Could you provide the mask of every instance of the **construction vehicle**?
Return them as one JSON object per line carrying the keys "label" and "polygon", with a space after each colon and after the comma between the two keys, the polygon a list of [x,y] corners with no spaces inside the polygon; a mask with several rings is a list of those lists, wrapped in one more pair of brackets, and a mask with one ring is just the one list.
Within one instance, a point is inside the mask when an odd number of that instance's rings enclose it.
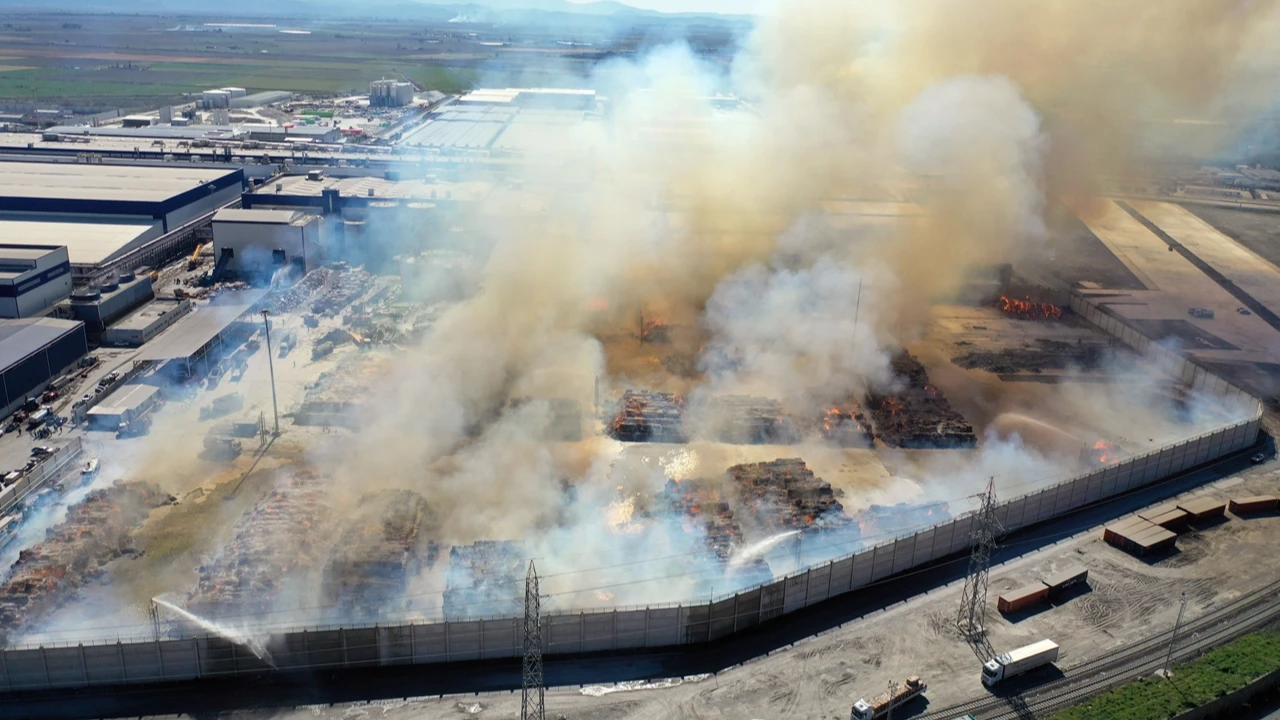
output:
{"label": "construction vehicle", "polygon": [[982,671],[982,682],[989,688],[1002,680],[1020,675],[1035,669],[1055,662],[1058,658],[1059,646],[1051,640],[1046,639],[998,656],[986,662]]}
{"label": "construction vehicle", "polygon": [[211,456],[229,459],[234,459],[240,455],[242,451],[242,445],[240,441],[232,438],[211,435],[206,437],[204,441],[205,449]]}
{"label": "construction vehicle", "polygon": [[330,355],[334,350],[334,344],[330,342],[324,342],[317,345],[313,348],[312,357],[313,360],[319,359]]}
{"label": "construction vehicle", "polygon": [[149,416],[142,416],[120,424],[117,431],[117,438],[121,439],[125,438],[138,437],[146,434],[151,429],[151,420]]}
{"label": "construction vehicle", "polygon": [[917,676],[910,676],[900,685],[895,685],[888,691],[876,696],[869,701],[865,699],[860,699],[852,706],[851,715],[851,720],[879,720],[886,717],[894,710],[904,705],[923,693],[927,689],[927,685]]}
{"label": "construction vehicle", "polygon": [[200,266],[200,255],[206,246],[206,243],[198,243],[188,260],[187,265],[187,271],[194,271]]}

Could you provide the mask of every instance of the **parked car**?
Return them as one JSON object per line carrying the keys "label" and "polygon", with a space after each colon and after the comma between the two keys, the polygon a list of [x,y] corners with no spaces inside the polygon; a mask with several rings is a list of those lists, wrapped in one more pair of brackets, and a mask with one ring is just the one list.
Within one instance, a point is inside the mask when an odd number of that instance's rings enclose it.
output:
{"label": "parked car", "polygon": [[1264,462],[1266,458],[1264,454],[1259,453],[1250,457],[1250,461],[1254,464],[1260,464]]}
{"label": "parked car", "polygon": [[34,446],[30,452],[31,456],[35,458],[40,458],[49,456],[57,452],[54,448],[46,446]]}

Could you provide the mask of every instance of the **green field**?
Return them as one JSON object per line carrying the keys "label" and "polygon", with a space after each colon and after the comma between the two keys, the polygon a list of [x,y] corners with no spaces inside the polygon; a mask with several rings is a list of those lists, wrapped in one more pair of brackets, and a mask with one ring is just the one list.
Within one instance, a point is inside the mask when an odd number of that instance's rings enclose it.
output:
{"label": "green field", "polygon": [[1280,632],[1273,631],[1245,636],[1228,645],[1216,649],[1195,661],[1174,667],[1172,680],[1149,678],[1120,687],[1083,704],[1054,714],[1049,720],[1165,720],[1187,710],[1197,707],[1243,687],[1255,679],[1280,668]]}

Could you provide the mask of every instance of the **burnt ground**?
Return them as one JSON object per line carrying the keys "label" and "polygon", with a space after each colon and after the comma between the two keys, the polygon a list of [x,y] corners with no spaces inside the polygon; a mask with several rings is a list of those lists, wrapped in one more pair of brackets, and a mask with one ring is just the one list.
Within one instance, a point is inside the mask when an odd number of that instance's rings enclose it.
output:
{"label": "burnt ground", "polygon": [[1043,247],[1026,260],[1026,264],[1047,280],[1054,280],[1066,287],[1073,288],[1080,282],[1093,282],[1105,288],[1129,290],[1144,290],[1145,286],[1088,228],[1085,224],[1060,203],[1054,202],[1047,208],[1048,237]]}
{"label": "burnt ground", "polygon": [[1097,370],[1113,357],[1108,347],[1103,345],[1065,342],[1044,338],[1036,338],[1030,347],[1006,348],[995,351],[974,351],[953,357],[952,362],[965,369],[980,369],[999,374],[1013,374],[1023,372],[1038,374],[1046,370],[1059,370],[1076,369],[1086,371]]}
{"label": "burnt ground", "polygon": [[[667,677],[700,670],[658,654],[596,659],[569,674],[560,658],[548,658],[547,715],[574,719],[665,720],[692,718],[845,718],[853,701],[882,691],[891,680],[919,673],[929,684],[926,701],[915,702],[901,717],[908,718],[925,707],[940,708],[981,696],[977,659],[951,628],[962,586],[964,559],[886,584],[875,608],[860,608],[857,597],[841,600],[838,624],[794,636],[766,655],[767,645],[748,652],[731,644],[716,648],[714,660],[731,666],[706,677],[679,679],[647,689],[613,685],[589,685],[629,677]],[[1188,616],[1194,618],[1217,605],[1274,579],[1275,536],[1280,530],[1280,515],[1240,518],[1188,531],[1178,538],[1179,553],[1142,561],[1101,542],[1101,524],[1177,493],[1225,498],[1280,492],[1280,462],[1253,467],[1233,461],[1223,473],[1194,474],[1083,514],[1060,529],[1055,522],[1004,540],[991,575],[991,605],[1002,591],[1028,584],[1046,574],[1079,564],[1089,571],[1088,585],[1060,601],[1005,619],[992,611],[988,624],[995,649],[1003,650],[1048,637],[1062,645],[1059,666],[1065,669],[1173,626],[1180,592],[1189,597]],[[350,704],[353,694],[338,675],[317,681],[301,702],[322,703],[288,708],[217,712],[207,708],[268,703],[283,690],[266,685],[240,687],[234,699],[197,698],[188,693],[165,707],[198,705],[206,711],[184,717],[241,720],[380,717],[387,720],[516,717],[520,704],[518,663],[505,663],[500,682],[480,667],[463,676],[441,668],[380,668],[355,691],[389,699]],[[91,704],[101,715],[139,714],[128,692]],[[469,694],[419,697],[403,696],[439,692],[442,683]],[[55,709],[29,700],[20,709],[29,713]],[[893,586],[901,581],[913,586],[904,599]],[[85,713],[84,698],[63,698]],[[0,704],[0,714],[20,708]]]}
{"label": "burnt ground", "polygon": [[1280,214],[1256,210],[1235,209],[1202,204],[1186,204],[1185,208],[1221,232],[1270,262],[1280,266]]}

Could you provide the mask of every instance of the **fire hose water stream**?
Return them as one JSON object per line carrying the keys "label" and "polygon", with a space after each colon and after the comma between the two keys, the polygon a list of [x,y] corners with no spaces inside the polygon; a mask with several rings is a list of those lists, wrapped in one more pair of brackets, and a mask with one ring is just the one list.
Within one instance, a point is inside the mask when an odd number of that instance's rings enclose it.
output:
{"label": "fire hose water stream", "polygon": [[198,616],[175,604],[156,596],[152,602],[169,610],[209,632],[238,645],[243,646],[259,659],[274,668],[278,669],[263,640],[252,636],[246,632],[225,627],[215,622]]}
{"label": "fire hose water stream", "polygon": [[800,534],[798,529],[779,533],[745,547],[733,555],[728,564],[729,569],[735,569],[752,560],[760,557],[787,539]]}

